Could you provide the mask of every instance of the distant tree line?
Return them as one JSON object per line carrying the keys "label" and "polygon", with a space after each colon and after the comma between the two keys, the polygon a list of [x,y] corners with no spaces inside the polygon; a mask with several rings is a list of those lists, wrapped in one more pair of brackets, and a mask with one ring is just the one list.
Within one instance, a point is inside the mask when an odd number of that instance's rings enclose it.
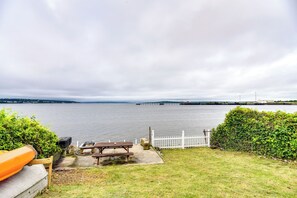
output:
{"label": "distant tree line", "polygon": [[0,103],[14,104],[25,103],[78,103],[74,101],[62,100],[56,100],[40,99],[23,99],[7,98],[2,98],[1,100],[0,98]]}
{"label": "distant tree line", "polygon": [[218,101],[207,101],[203,102],[181,102],[180,105],[297,105],[297,101],[282,101],[264,102],[255,102],[251,101],[243,102],[238,102]]}

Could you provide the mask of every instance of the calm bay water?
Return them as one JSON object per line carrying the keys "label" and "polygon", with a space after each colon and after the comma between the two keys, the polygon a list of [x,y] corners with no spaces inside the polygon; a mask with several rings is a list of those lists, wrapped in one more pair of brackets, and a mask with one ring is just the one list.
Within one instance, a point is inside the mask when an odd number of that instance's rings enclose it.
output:
{"label": "calm bay water", "polygon": [[[210,129],[215,127],[224,120],[225,114],[230,110],[237,106],[211,106],[213,105],[202,106],[158,105],[148,105],[120,104],[0,104],[0,109],[4,108],[8,108],[24,116],[30,116],[35,115],[37,119],[43,124],[47,126],[59,136],[71,136],[73,139],[73,143],[77,141],[83,142],[92,140],[97,141],[113,141],[134,140],[134,139],[148,136],[148,127],[151,126],[155,131],[156,136],[176,135],[180,135],[183,129],[186,135],[203,135],[203,129]],[[271,111],[282,110],[288,112],[293,112],[297,111],[297,106],[246,106],[261,110]]]}

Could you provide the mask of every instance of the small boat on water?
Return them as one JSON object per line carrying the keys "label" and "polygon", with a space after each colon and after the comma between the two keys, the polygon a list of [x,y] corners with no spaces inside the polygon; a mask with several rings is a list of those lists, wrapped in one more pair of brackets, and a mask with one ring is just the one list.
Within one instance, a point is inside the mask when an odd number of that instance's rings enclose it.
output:
{"label": "small boat on water", "polygon": [[10,151],[0,154],[0,181],[1,181],[17,173],[22,170],[24,166],[34,159],[37,154],[36,150],[31,146],[30,145],[26,145],[26,146]]}

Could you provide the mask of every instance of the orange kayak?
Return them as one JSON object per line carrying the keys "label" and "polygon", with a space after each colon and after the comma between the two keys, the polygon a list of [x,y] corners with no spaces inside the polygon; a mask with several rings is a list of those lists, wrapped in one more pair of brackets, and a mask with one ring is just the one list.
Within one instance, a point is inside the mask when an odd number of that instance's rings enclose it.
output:
{"label": "orange kayak", "polygon": [[7,152],[3,153],[0,156],[0,181],[1,181],[17,173],[22,170],[24,166],[34,159],[37,153],[33,147],[29,145]]}

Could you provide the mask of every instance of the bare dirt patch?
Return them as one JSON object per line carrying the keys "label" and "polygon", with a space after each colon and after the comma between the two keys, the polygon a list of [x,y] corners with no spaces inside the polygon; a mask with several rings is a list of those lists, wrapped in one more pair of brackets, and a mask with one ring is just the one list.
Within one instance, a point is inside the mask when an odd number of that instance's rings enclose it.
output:
{"label": "bare dirt patch", "polygon": [[83,169],[76,169],[72,170],[55,172],[54,171],[53,178],[53,183],[56,185],[70,185],[75,184],[90,183],[96,181],[97,183],[104,180],[106,178],[106,174],[105,174],[102,172],[96,172],[96,173],[88,171],[89,170]]}

